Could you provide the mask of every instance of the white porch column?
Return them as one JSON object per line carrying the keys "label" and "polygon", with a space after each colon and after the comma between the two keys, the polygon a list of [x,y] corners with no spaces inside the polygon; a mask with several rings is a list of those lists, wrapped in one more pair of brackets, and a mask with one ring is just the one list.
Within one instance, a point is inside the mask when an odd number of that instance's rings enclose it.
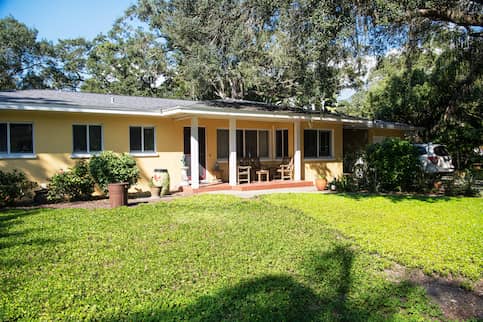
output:
{"label": "white porch column", "polygon": [[229,122],[229,183],[232,187],[237,185],[237,158],[236,135],[236,120],[234,119],[230,119]]}
{"label": "white porch column", "polygon": [[295,121],[294,124],[294,180],[301,180],[301,157],[300,130],[300,121]]}
{"label": "white porch column", "polygon": [[194,190],[199,188],[199,153],[198,122],[198,118],[194,116],[191,120],[191,134],[190,141],[191,163],[191,186]]}

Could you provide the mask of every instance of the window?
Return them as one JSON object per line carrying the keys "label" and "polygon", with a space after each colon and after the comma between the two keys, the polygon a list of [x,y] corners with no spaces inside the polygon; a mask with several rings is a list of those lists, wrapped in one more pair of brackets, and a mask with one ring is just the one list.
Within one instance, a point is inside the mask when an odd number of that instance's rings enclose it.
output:
{"label": "window", "polygon": [[33,154],[33,125],[29,123],[0,123],[0,154]]}
{"label": "window", "polygon": [[288,157],[288,130],[286,129],[277,129],[275,133],[276,133],[276,149],[275,154],[276,158],[281,158]]}
{"label": "window", "polygon": [[155,152],[155,132],[154,127],[150,127],[130,126],[130,153],[134,153]]}
{"label": "window", "polygon": [[99,152],[103,150],[102,143],[103,139],[102,136],[102,125],[73,125],[73,153],[92,153]]}
{"label": "window", "polygon": [[325,130],[321,130],[306,129],[304,132],[304,158],[323,158],[332,157],[332,132]]}
{"label": "window", "polygon": [[217,158],[220,159],[228,159],[229,155],[229,131],[225,129],[218,129],[217,132]]}
{"label": "window", "polygon": [[[237,158],[251,157],[268,158],[269,156],[269,130],[240,130],[236,130]],[[229,155],[229,131],[226,129],[217,129],[217,159],[227,159]]]}

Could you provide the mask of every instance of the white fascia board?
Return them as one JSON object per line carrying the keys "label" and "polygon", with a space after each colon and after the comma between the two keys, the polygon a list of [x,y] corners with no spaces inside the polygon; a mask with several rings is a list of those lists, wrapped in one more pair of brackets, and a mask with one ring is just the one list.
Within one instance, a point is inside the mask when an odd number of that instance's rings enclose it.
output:
{"label": "white fascia board", "polygon": [[405,125],[388,122],[374,122],[369,120],[365,121],[366,120],[347,120],[343,120],[345,126],[347,125],[349,129],[360,129],[373,128],[390,129],[410,131],[420,130],[423,129],[418,127],[407,125]]}
{"label": "white fascia board", "polygon": [[161,112],[162,116],[166,116],[173,117],[173,116],[196,115],[200,117],[207,116],[242,118],[251,118],[279,120],[309,120],[316,121],[339,122],[344,121],[339,117],[324,117],[305,115],[296,115],[284,112],[275,112],[269,113],[261,111],[249,111],[229,110],[221,111],[218,109],[202,108],[204,109],[188,108],[181,108],[166,110]]}
{"label": "white fascia board", "polygon": [[102,107],[89,108],[85,108],[73,106],[60,105],[56,104],[22,104],[4,103],[0,103],[0,110],[11,110],[34,111],[45,111],[60,112],[83,113],[108,114],[117,115],[131,115],[154,116],[161,116],[161,112],[145,112],[137,111],[115,110],[102,109]]}

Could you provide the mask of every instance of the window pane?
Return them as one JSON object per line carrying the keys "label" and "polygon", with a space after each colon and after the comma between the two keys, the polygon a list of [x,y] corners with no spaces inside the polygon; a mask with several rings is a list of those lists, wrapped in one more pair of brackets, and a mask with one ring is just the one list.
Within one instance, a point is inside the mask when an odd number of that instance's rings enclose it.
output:
{"label": "window pane", "polygon": [[438,156],[449,156],[449,154],[447,150],[446,150],[444,146],[438,146],[434,148],[434,153]]}
{"label": "window pane", "polygon": [[283,157],[287,157],[288,155],[288,130],[283,130]]}
{"label": "window pane", "polygon": [[269,132],[264,130],[263,131],[259,131],[259,157],[269,158]]}
{"label": "window pane", "polygon": [[33,153],[32,130],[32,124],[10,124],[10,153]]}
{"label": "window pane", "polygon": [[245,150],[243,149],[244,145],[243,130],[237,130],[236,132],[236,136],[237,154],[237,158],[244,158],[245,156],[243,152]]}
{"label": "window pane", "polygon": [[317,157],[317,131],[313,130],[304,130],[304,157],[309,158],[313,158]]}
{"label": "window pane", "polygon": [[278,158],[282,158],[283,156],[283,136],[282,138],[283,131],[281,130],[276,130],[276,157]]}
{"label": "window pane", "polygon": [[155,142],[154,135],[154,128],[144,128],[144,151],[147,152],[153,152],[155,151],[155,147],[154,140]]}
{"label": "window pane", "polygon": [[101,126],[99,126],[95,125],[95,126],[91,125],[90,127],[89,125],[89,151],[92,152],[97,152],[102,151],[102,131]]}
{"label": "window pane", "polygon": [[5,123],[0,123],[0,153],[6,153],[8,152],[7,145],[7,124]]}
{"label": "window pane", "polygon": [[217,158],[220,159],[228,159],[229,155],[229,131],[224,129],[218,129],[217,132]]}
{"label": "window pane", "polygon": [[141,134],[141,127],[130,127],[130,151],[133,152],[137,151],[138,152],[142,151]]}
{"label": "window pane", "polygon": [[331,155],[330,142],[330,132],[326,131],[319,131],[319,156],[322,157],[327,157]]}
{"label": "window pane", "polygon": [[73,125],[73,146],[74,144],[73,151],[76,152],[87,152],[87,126],[85,125]]}
{"label": "window pane", "polygon": [[245,143],[245,147],[246,157],[251,158],[257,157],[257,131],[255,130],[246,130],[245,133],[245,138],[246,142]]}

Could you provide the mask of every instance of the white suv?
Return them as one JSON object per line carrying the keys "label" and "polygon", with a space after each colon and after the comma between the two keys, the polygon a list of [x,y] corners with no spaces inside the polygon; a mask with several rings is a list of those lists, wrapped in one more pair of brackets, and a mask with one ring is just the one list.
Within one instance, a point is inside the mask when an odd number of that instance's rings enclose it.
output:
{"label": "white suv", "polygon": [[428,143],[426,144],[413,144],[417,147],[419,154],[419,158],[423,166],[423,170],[427,173],[454,173],[454,167],[450,156],[445,146],[438,144]]}

